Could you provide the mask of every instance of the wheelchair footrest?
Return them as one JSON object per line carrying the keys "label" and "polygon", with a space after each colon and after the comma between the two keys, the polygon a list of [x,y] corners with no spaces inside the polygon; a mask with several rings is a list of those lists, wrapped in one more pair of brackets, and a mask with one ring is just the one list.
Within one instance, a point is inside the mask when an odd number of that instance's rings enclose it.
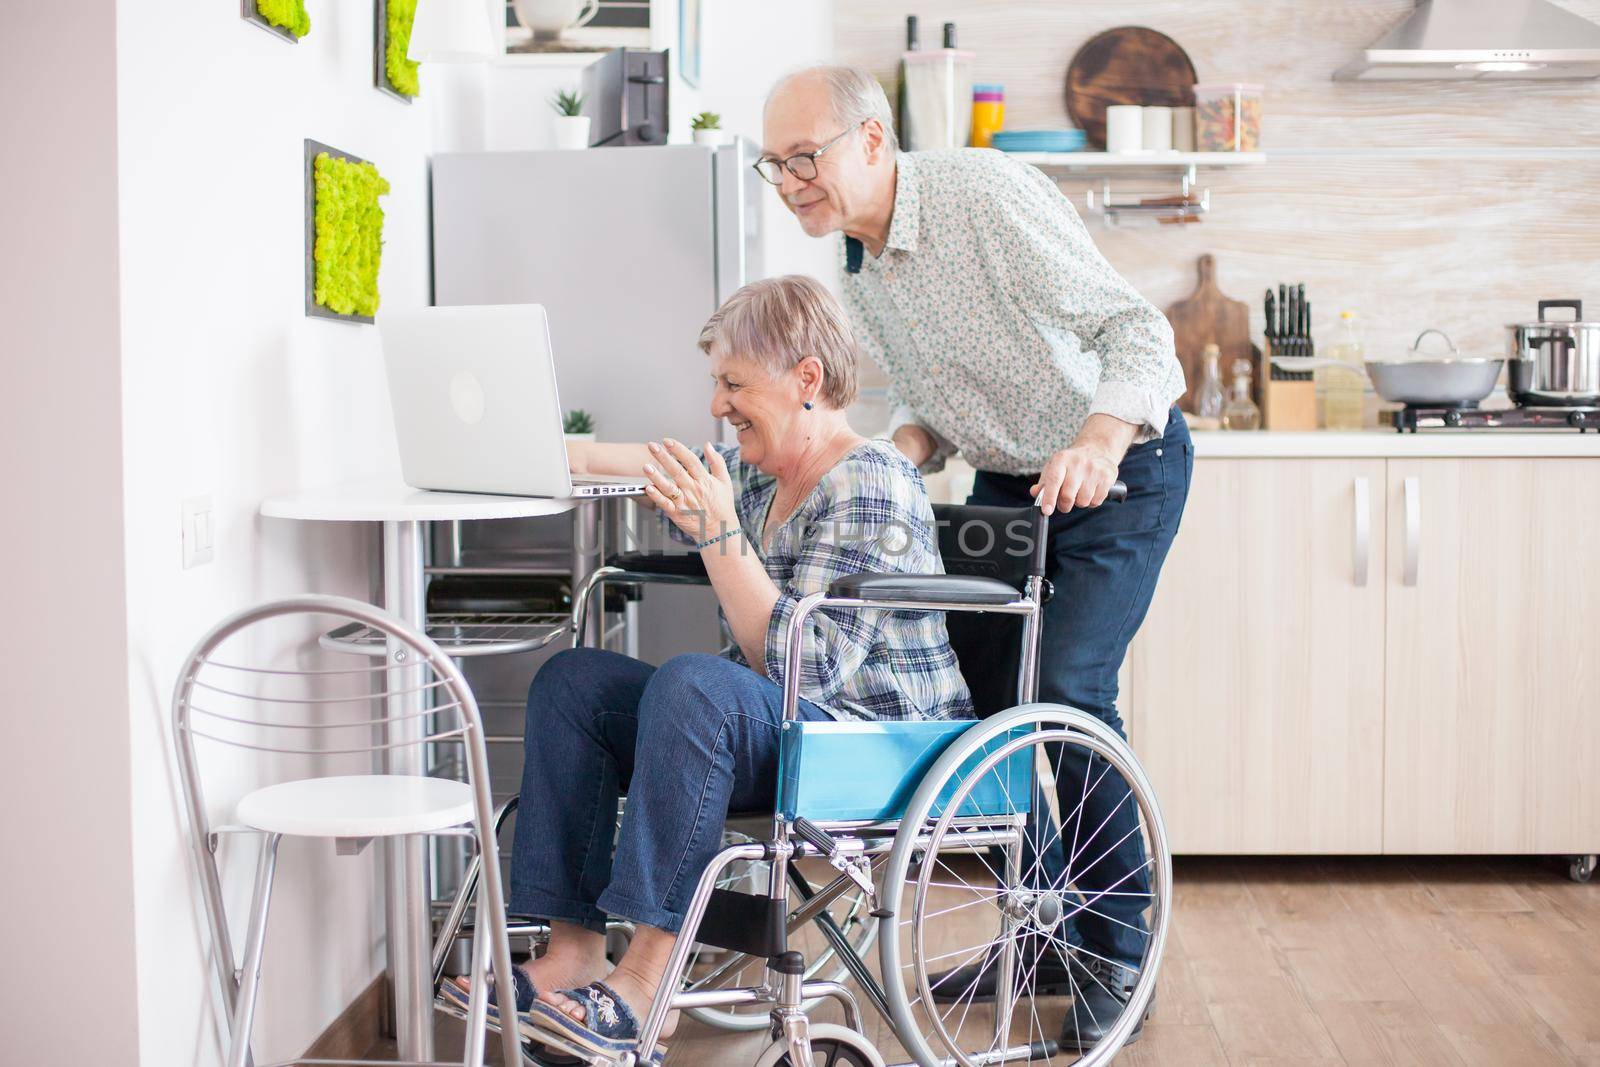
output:
{"label": "wheelchair footrest", "polygon": [[763,958],[776,957],[787,949],[787,916],[785,901],[765,896],[715,889],[694,937],[698,942]]}

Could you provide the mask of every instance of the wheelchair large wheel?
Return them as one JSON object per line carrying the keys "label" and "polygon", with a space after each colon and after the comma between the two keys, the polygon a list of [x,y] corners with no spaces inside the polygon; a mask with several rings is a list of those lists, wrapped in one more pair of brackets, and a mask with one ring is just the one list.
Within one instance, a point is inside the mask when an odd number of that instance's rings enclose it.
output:
{"label": "wheelchair large wheel", "polygon": [[[895,931],[879,938],[881,966],[898,1039],[921,1067],[1030,1061],[1098,1067],[1109,1062],[1140,1026],[1153,994],[1170,918],[1171,864],[1165,830],[1150,783],[1123,740],[1096,718],[1061,705],[1034,704],[1008,710],[969,729],[934,763],[911,799],[884,871],[881,900],[895,911]],[[1026,807],[1028,782],[1039,781],[1032,819],[1001,824],[992,813],[996,796],[1015,808]]]}
{"label": "wheelchair large wheel", "polygon": [[[702,991],[760,985],[768,961],[697,943],[685,968],[684,990]],[[868,953],[877,935],[879,922],[869,914],[873,906],[862,891],[846,892],[828,906],[827,912],[858,956]],[[791,933],[790,948],[803,954],[807,962],[804,980],[844,981],[848,973],[814,921]],[[687,1016],[719,1029],[748,1032],[765,1029],[771,1025],[770,1003],[684,1009]],[[764,863],[737,863],[724,870],[717,887],[751,893],[765,892],[770,864]],[[799,872],[814,886],[838,873],[821,860],[800,861]],[[789,906],[793,910],[804,901],[791,877]],[[724,844],[751,840],[746,836],[730,831],[724,834]],[[811,1000],[801,1006],[808,1014],[819,1001]]]}

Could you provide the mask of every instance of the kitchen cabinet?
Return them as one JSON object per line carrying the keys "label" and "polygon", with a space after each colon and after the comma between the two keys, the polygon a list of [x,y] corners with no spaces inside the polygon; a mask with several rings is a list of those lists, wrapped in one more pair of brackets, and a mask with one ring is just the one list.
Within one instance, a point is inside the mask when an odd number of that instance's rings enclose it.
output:
{"label": "kitchen cabinet", "polygon": [[1600,554],[1592,550],[1600,525],[1600,462],[1582,459],[1458,459],[1389,460],[1386,712],[1385,849],[1391,852],[1591,853],[1600,841]]}
{"label": "kitchen cabinet", "polygon": [[1175,851],[1193,853],[1593,853],[1600,844],[1600,713],[1600,554],[1589,549],[1600,527],[1600,463],[1594,458],[1384,455],[1263,457],[1207,456],[1202,448],[1183,525],[1163,571],[1151,610],[1124,667],[1122,705],[1131,741],[1156,786]]}
{"label": "kitchen cabinet", "polygon": [[1187,510],[1143,628],[1130,651],[1124,705],[1131,743],[1154,781],[1175,850],[1206,853],[1377,852],[1382,848],[1385,463],[1380,459],[1203,459],[1197,462]]}

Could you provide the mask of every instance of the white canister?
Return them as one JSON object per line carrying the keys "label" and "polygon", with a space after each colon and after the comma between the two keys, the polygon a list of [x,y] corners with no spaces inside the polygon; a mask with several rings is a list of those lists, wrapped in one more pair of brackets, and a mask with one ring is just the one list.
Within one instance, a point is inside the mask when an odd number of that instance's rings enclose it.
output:
{"label": "white canister", "polygon": [[1190,106],[1172,108],[1172,147],[1179,152],[1195,152],[1195,133],[1194,118],[1195,108]]}
{"label": "white canister", "polygon": [[574,149],[585,149],[589,146],[590,116],[559,116],[555,116],[555,145],[557,149],[567,150]]}
{"label": "white canister", "polygon": [[1110,153],[1133,153],[1143,150],[1143,108],[1138,105],[1111,105],[1106,108],[1106,150]]}
{"label": "white canister", "polygon": [[1172,107],[1156,105],[1142,107],[1142,148],[1146,151],[1169,151],[1173,148],[1172,135]]}

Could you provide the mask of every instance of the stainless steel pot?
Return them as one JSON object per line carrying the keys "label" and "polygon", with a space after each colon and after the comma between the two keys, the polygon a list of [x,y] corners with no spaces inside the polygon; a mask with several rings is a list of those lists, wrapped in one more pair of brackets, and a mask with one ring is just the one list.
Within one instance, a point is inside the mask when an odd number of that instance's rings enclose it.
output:
{"label": "stainless steel pot", "polygon": [[[1396,360],[1367,360],[1364,366],[1376,392],[1387,401],[1414,406],[1473,407],[1493,390],[1505,360],[1494,358],[1462,358],[1452,340],[1440,330],[1428,329],[1419,335],[1411,350],[1412,358]],[[1274,360],[1274,364],[1289,370],[1331,367],[1354,373],[1356,369],[1337,359],[1309,359]],[[1450,357],[1444,357],[1422,352],[1420,347],[1424,338],[1435,333],[1449,345]]]}
{"label": "stainless steel pot", "polygon": [[[1584,406],[1600,404],[1600,322],[1583,322],[1581,300],[1544,300],[1538,302],[1538,322],[1508,325],[1508,393],[1513,402],[1525,406]],[[1554,308],[1570,309],[1573,313],[1572,321],[1547,321],[1546,311]]]}

